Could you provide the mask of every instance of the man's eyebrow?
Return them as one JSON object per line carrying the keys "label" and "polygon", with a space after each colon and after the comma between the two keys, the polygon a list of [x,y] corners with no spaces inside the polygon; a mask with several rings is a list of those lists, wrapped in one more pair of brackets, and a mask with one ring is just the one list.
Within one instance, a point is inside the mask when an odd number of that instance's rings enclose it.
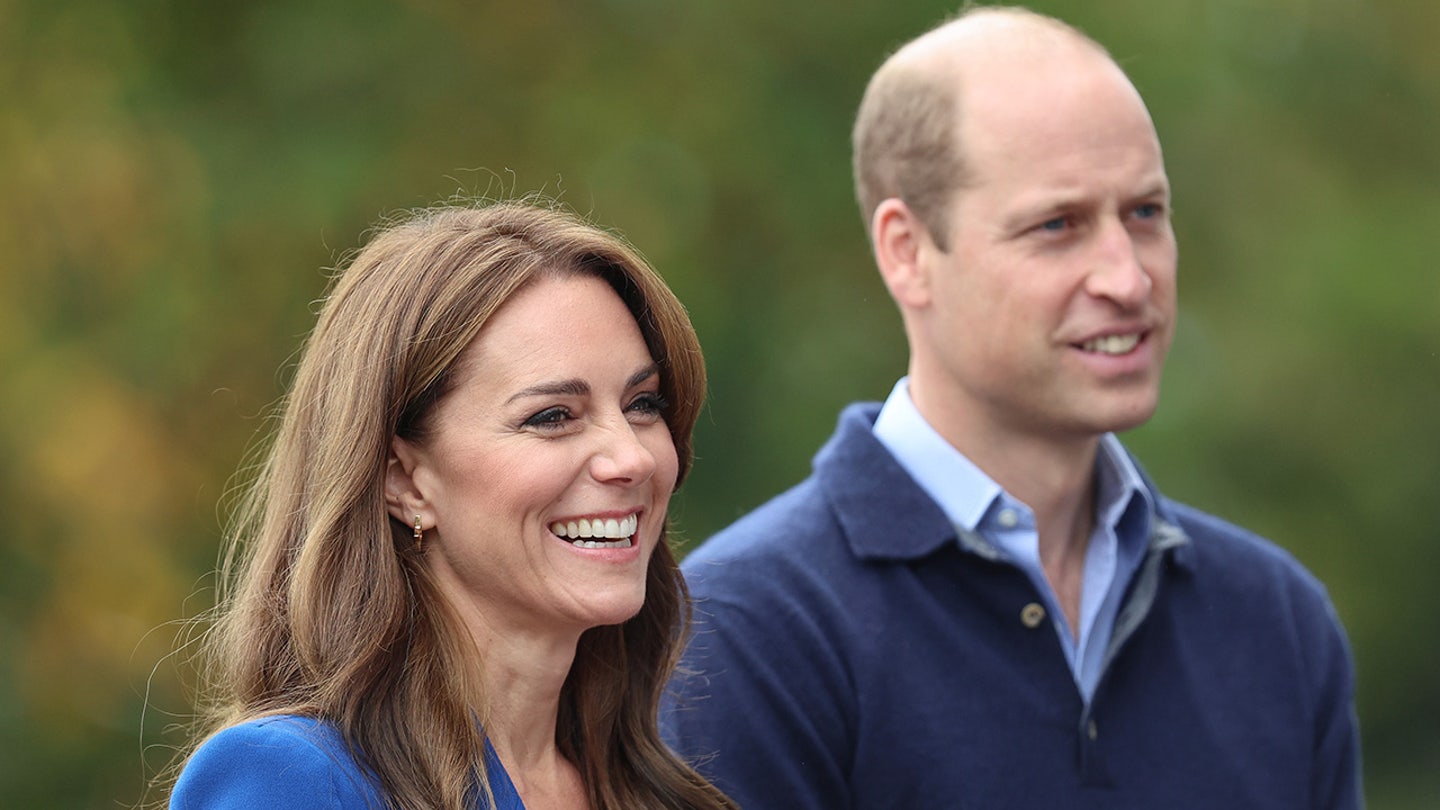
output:
{"label": "man's eyebrow", "polygon": [[1138,196],[1143,197],[1163,196],[1168,197],[1171,192],[1171,188],[1167,178],[1161,177],[1146,186]]}
{"label": "man's eyebrow", "polygon": [[1088,203],[1082,195],[1069,192],[1045,194],[1028,199],[1004,212],[999,220],[1000,227],[1007,232],[1014,231],[1034,225],[1038,219],[1054,217],[1084,206]]}
{"label": "man's eyebrow", "polygon": [[506,405],[519,399],[530,397],[559,396],[583,396],[589,393],[590,389],[587,383],[579,379],[571,379],[542,383],[528,387],[507,398]]}
{"label": "man's eyebrow", "polygon": [[[1032,198],[1024,201],[1005,215],[1001,221],[1008,228],[1020,227],[1042,216],[1058,215],[1068,211],[1082,210],[1096,204],[1082,192],[1064,190],[1036,195]],[[1137,190],[1130,196],[1135,199],[1159,197],[1169,198],[1172,191],[1167,177],[1161,176],[1136,186]]]}

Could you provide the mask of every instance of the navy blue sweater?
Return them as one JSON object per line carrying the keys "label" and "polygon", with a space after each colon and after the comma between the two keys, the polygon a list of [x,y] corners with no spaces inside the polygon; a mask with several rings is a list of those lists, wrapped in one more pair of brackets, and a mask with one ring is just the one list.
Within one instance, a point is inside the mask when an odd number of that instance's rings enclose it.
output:
{"label": "navy blue sweater", "polygon": [[817,457],[813,475],[704,544],[683,565],[696,602],[696,632],[662,718],[670,742],[748,810],[771,808],[1349,808],[1361,806],[1352,665],[1344,635],[1322,586],[1283,550],[1243,530],[1160,497],[1147,559],[1128,587],[1104,674],[1090,705],[1084,704],[1050,622],[1036,620],[1038,593],[1023,572],[996,556],[983,538],[958,532],[870,433],[878,405],[847,408],[835,435]]}

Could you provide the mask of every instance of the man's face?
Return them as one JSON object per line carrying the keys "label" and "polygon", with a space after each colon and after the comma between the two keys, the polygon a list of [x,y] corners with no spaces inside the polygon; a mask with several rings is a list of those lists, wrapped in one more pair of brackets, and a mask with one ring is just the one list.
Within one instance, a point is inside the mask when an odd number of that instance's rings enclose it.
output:
{"label": "man's face", "polygon": [[912,387],[924,412],[950,430],[992,443],[1010,434],[1043,439],[1085,438],[1138,425],[1153,413],[1176,315],[1176,244],[1170,221],[1170,194],[1158,140],[1141,99],[1120,70],[1096,54],[1078,52],[1012,63],[964,82],[958,135],[971,182],[956,193],[949,210],[948,253],[928,245],[922,252],[930,278],[930,305],[917,316],[920,363],[912,369]]}

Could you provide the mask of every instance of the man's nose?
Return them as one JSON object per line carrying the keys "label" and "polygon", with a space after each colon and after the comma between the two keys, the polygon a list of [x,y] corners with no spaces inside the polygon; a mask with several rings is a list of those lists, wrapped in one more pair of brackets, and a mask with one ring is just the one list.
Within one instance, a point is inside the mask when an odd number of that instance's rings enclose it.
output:
{"label": "man's nose", "polygon": [[1126,308],[1139,306],[1147,300],[1154,283],[1142,262],[1133,236],[1120,221],[1114,220],[1107,223],[1098,236],[1092,268],[1087,278],[1086,289],[1092,296],[1109,299]]}

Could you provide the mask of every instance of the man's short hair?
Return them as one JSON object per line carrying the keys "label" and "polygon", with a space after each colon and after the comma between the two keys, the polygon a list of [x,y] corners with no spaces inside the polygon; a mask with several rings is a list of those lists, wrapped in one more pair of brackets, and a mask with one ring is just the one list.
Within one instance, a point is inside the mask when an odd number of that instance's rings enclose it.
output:
{"label": "man's short hair", "polygon": [[876,71],[865,91],[852,132],[853,166],[856,195],[867,230],[876,209],[883,200],[894,197],[903,200],[929,231],[932,240],[942,250],[946,250],[948,204],[954,192],[965,185],[967,172],[956,131],[959,123],[960,89],[953,73],[910,63],[899,56],[910,46],[974,16],[998,15],[1041,24],[1039,29],[1069,35],[1109,56],[1107,49],[1080,30],[1064,21],[1020,7],[968,5],[960,11],[897,50]]}
{"label": "man's short hair", "polygon": [[895,197],[904,201],[924,224],[938,245],[944,248],[947,205],[951,192],[961,184],[963,169],[954,135],[958,114],[958,90],[952,81],[945,81],[928,72],[911,69],[895,69],[887,62],[870,82],[859,109],[852,137],[854,178],[857,197],[867,229],[876,208],[885,199]]}

